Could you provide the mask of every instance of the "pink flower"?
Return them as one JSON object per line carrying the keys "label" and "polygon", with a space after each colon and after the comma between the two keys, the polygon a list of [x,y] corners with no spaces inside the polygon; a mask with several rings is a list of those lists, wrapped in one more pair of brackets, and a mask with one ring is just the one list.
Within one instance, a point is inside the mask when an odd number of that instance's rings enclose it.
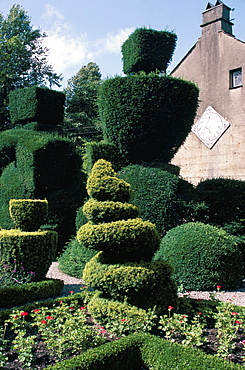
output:
{"label": "pink flower", "polygon": [[173,308],[174,310],[174,307],[170,305],[169,307],[168,305],[168,309],[170,312]]}
{"label": "pink flower", "polygon": [[23,311],[23,312],[20,313],[20,316],[28,316],[28,312]]}
{"label": "pink flower", "polygon": [[58,302],[61,304],[64,302],[61,300]]}
{"label": "pink flower", "polygon": [[100,329],[100,333],[105,333],[108,332],[104,329]]}
{"label": "pink flower", "polygon": [[223,287],[221,285],[217,285],[216,287],[218,291]]}
{"label": "pink flower", "polygon": [[72,290],[68,293],[73,294],[75,292]]}
{"label": "pink flower", "polygon": [[36,313],[40,311],[39,309],[34,309],[33,312]]}
{"label": "pink flower", "polygon": [[202,315],[202,312],[199,312],[196,314],[201,315]]}
{"label": "pink flower", "polygon": [[187,315],[182,315],[183,318],[187,318]]}
{"label": "pink flower", "polygon": [[80,310],[82,310],[86,309],[86,307],[80,307]]}
{"label": "pink flower", "polygon": [[47,324],[47,321],[45,320],[41,320],[42,325],[43,324]]}
{"label": "pink flower", "polygon": [[51,320],[55,319],[51,316],[46,316],[46,319]]}
{"label": "pink flower", "polygon": [[236,312],[231,312],[231,315],[240,315]]}

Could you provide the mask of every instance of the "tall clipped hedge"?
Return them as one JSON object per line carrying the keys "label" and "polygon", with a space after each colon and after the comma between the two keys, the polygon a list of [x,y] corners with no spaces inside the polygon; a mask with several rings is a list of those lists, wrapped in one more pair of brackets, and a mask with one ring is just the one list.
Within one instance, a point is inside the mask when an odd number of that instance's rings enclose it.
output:
{"label": "tall clipped hedge", "polygon": [[159,31],[151,29],[141,28],[137,28],[122,45],[123,63],[123,71],[125,74],[136,73],[140,71],[144,71],[147,73],[158,70],[161,72],[166,72],[167,67],[172,58],[172,55],[176,46],[177,37],[174,33],[165,31]]}
{"label": "tall clipped hedge", "polygon": [[3,150],[10,145],[14,151],[14,155],[7,166],[3,168],[0,178],[0,226],[6,229],[12,228],[13,224],[8,212],[8,204],[10,199],[47,199],[49,204],[49,214],[44,223],[57,231],[59,235],[58,252],[60,252],[64,245],[76,231],[75,227],[76,209],[83,204],[86,193],[85,184],[85,176],[81,171],[81,158],[74,148],[74,144],[69,140],[43,132],[20,129],[6,130],[0,134],[0,147]]}
{"label": "tall clipped hedge", "polygon": [[225,178],[216,178],[214,179],[208,179],[201,182],[196,187],[201,199],[205,202],[208,207],[208,222],[217,226],[221,226],[230,233],[236,235],[245,235],[245,181]]}
{"label": "tall clipped hedge", "polygon": [[28,88],[13,90],[9,95],[9,103],[10,119],[13,124],[26,124],[30,122],[38,122],[39,124],[50,125],[54,126],[63,122],[64,109],[65,99],[65,95],[64,93],[48,89],[49,88],[33,87]]}
{"label": "tall clipped hedge", "polygon": [[160,159],[165,162],[169,162],[185,140],[191,128],[196,113],[198,94],[198,89],[193,83],[167,76],[150,75],[146,76],[142,75],[133,75],[135,76],[117,77],[105,80],[100,87],[99,98],[100,115],[102,122],[102,128],[105,141],[118,147],[121,153],[132,163],[137,163],[141,161],[149,162],[155,159]]}
{"label": "tall clipped hedge", "polygon": [[136,205],[140,208],[140,214],[143,220],[149,220],[155,224],[159,233],[163,235],[170,229],[185,222],[196,220],[201,220],[206,211],[206,207],[199,197],[199,196],[193,185],[174,174],[160,168],[140,165],[132,165],[121,168],[119,175],[120,178],[130,183],[132,190],[132,203]]}

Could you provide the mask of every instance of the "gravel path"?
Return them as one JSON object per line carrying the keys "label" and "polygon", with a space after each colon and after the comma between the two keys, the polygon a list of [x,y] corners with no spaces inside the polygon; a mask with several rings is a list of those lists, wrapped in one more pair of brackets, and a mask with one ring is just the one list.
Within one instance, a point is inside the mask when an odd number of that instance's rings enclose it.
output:
{"label": "gravel path", "polygon": [[[61,295],[69,295],[71,291],[76,292],[80,292],[80,288],[85,285],[82,279],[75,278],[61,272],[58,267],[58,262],[53,262],[48,271],[46,276],[50,278],[54,278],[59,279],[64,281],[64,287]],[[243,285],[239,290],[235,291],[223,291],[216,293],[216,298],[223,301],[232,300],[234,305],[241,306],[245,307],[245,281],[243,281]],[[210,299],[210,294],[215,292],[211,292],[191,291],[187,293],[190,298],[206,299]],[[179,292],[179,296],[183,296],[183,294]]]}

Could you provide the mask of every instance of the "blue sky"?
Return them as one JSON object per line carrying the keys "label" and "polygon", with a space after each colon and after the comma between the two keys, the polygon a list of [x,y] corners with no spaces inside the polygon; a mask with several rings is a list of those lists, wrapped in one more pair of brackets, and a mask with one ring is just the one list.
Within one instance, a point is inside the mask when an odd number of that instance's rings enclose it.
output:
{"label": "blue sky", "polygon": [[[80,68],[90,62],[96,62],[100,68],[103,79],[118,74],[122,76],[121,45],[137,27],[148,27],[158,30],[166,29],[175,32],[178,37],[177,46],[169,70],[170,72],[195,43],[201,35],[202,12],[206,9],[208,1],[204,0],[21,0],[17,1],[5,0],[0,0],[0,11],[5,17],[14,3],[18,3],[27,11],[34,28],[39,28],[49,36],[43,41],[50,51],[49,61],[53,66],[56,73],[63,75],[63,87],[67,86],[67,80],[78,72]],[[223,2],[231,8],[236,8],[231,13],[231,18],[234,18],[233,34],[240,40],[245,41],[245,0],[228,0]],[[217,0],[211,0],[212,4]]]}

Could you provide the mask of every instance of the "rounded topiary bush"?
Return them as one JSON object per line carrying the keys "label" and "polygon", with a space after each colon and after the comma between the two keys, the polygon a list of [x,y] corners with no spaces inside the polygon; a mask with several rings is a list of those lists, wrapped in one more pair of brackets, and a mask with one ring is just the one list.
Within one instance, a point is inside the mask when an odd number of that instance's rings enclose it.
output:
{"label": "rounded topiary bush", "polygon": [[174,271],[173,277],[179,286],[180,284],[186,290],[214,290],[217,285],[221,285],[224,290],[235,289],[240,286],[242,275],[242,257],[239,248],[238,238],[230,235],[223,230],[207,224],[190,222],[174,228],[169,231],[162,239],[159,250],[154,254],[153,261],[163,260],[169,263],[173,267]]}
{"label": "rounded topiary bush", "polygon": [[11,199],[9,202],[9,207],[10,217],[14,220],[15,227],[23,231],[34,231],[38,230],[43,223],[48,213],[48,204],[47,200],[31,199]]}

